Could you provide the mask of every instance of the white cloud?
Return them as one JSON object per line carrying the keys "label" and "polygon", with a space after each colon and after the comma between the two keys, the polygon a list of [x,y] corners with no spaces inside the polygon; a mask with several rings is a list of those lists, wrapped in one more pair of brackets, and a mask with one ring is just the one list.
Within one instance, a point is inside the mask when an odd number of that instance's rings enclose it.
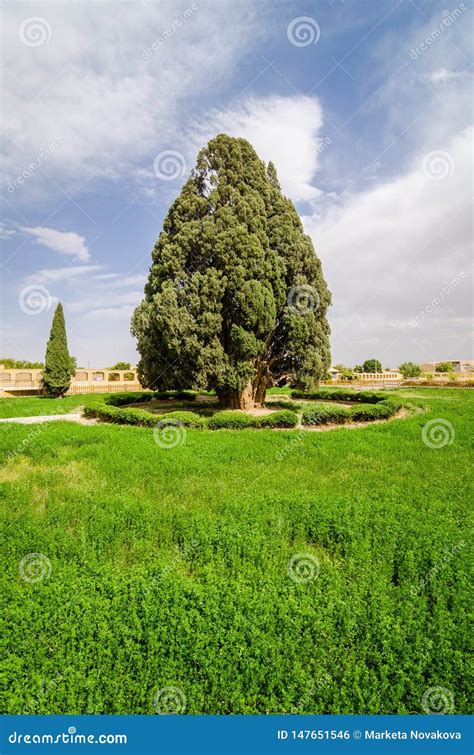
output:
{"label": "white cloud", "polygon": [[61,268],[43,269],[29,276],[25,281],[25,285],[45,283],[56,283],[64,281],[69,281],[76,278],[78,276],[87,276],[102,269],[102,266],[96,265],[70,266]]}
{"label": "white cloud", "polygon": [[455,71],[451,71],[445,68],[441,68],[432,72],[429,77],[432,82],[436,84],[441,83],[455,79],[459,78],[461,75],[461,73]]}
{"label": "white cloud", "polygon": [[322,107],[315,97],[295,96],[282,97],[273,96],[259,99],[253,97],[225,111],[212,111],[207,115],[205,124],[192,135],[196,151],[212,137],[222,132],[247,139],[252,144],[259,156],[267,162],[274,161],[283,191],[295,201],[301,201],[317,199],[321,193],[311,182],[317,169],[323,140],[319,137],[323,122]]}
{"label": "white cloud", "polygon": [[49,228],[43,227],[30,228],[28,227],[21,227],[22,231],[31,235],[36,243],[57,252],[61,255],[68,256],[75,256],[79,261],[89,261],[90,255],[85,243],[85,238],[74,232],[64,232]]}
{"label": "white cloud", "polygon": [[120,278],[120,274],[118,273],[105,273],[103,274],[94,276],[94,280],[102,281],[106,281],[115,279]]}
{"label": "white cloud", "polygon": [[89,311],[84,317],[84,321],[99,321],[103,322],[110,321],[125,321],[128,325],[138,300],[135,305],[125,305],[114,307],[107,307],[99,308]]}
{"label": "white cloud", "polygon": [[139,303],[143,297],[143,291],[137,290],[114,292],[107,289],[92,289],[89,281],[86,286],[82,281],[81,287],[76,290],[74,298],[70,297],[69,306],[70,311],[84,318],[92,316],[94,312],[110,308],[114,309],[126,306],[130,306],[130,313]]}
{"label": "white cloud", "polygon": [[2,223],[0,223],[0,239],[4,240],[8,240],[16,235],[16,231],[14,229],[8,228]]}
{"label": "white cloud", "polygon": [[[472,129],[464,129],[454,136],[444,149],[427,162],[426,155],[417,154],[407,172],[370,190],[346,196],[343,204],[334,205],[322,222],[315,216],[304,218],[305,228],[312,236],[332,292],[334,305],[329,313],[333,327],[333,356],[355,362],[371,356],[394,362],[409,358],[424,361],[468,353],[469,318],[472,306],[469,272],[471,261],[472,221],[470,203],[472,184]],[[426,319],[413,328],[411,322],[457,275],[461,280]]]}
{"label": "white cloud", "polygon": [[[215,90],[265,30],[265,8],[259,12],[258,25],[250,14],[254,11],[252,0],[242,0],[237,4],[227,2],[197,3],[197,10],[182,20],[187,6],[172,0],[163,3],[134,1],[118,4],[112,0],[63,4],[47,0],[34,2],[9,3],[3,8],[4,44],[3,90],[6,144],[4,171],[8,181],[13,181],[25,171],[30,163],[40,163],[40,167],[15,192],[16,201],[31,201],[57,189],[48,178],[70,191],[91,178],[117,179],[145,161],[152,166],[155,155],[171,145],[181,131],[180,120],[184,115],[188,124],[192,121],[192,100],[208,89],[212,71],[219,72],[212,85]],[[48,43],[32,48],[22,43],[19,34],[20,25],[27,17],[42,17],[50,28],[52,37]],[[37,157],[59,139],[61,143],[45,161]],[[168,29],[173,32],[152,49]]]}
{"label": "white cloud", "polygon": [[109,290],[139,285],[145,285],[147,278],[147,276],[141,273],[137,274],[123,276],[118,273],[102,273],[93,277],[93,281],[98,282],[99,285],[104,284]]}
{"label": "white cloud", "polygon": [[134,286],[139,285],[144,286],[148,277],[140,273],[135,275],[132,275],[123,277],[119,277],[113,284],[113,288],[122,288],[130,286]]}

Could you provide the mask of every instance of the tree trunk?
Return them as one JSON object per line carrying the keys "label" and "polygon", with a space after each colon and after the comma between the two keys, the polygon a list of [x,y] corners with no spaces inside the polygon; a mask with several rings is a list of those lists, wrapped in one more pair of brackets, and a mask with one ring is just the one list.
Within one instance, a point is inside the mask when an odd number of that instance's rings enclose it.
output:
{"label": "tree trunk", "polygon": [[249,382],[242,391],[232,391],[224,393],[218,392],[219,403],[225,408],[230,409],[236,409],[247,410],[255,407],[256,405],[261,406],[265,402],[266,386],[266,382],[259,377],[253,382]]}

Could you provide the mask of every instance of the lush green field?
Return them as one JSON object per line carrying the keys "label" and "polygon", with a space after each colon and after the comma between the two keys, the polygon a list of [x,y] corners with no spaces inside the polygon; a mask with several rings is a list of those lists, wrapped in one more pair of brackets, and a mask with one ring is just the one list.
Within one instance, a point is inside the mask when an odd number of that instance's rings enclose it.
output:
{"label": "lush green field", "polygon": [[[442,687],[453,696],[454,713],[469,712],[468,644],[468,517],[472,499],[469,487],[474,393],[468,390],[409,389],[396,394],[426,408],[425,413],[363,428],[341,428],[326,432],[292,430],[186,431],[185,442],[167,450],[157,445],[149,428],[102,424],[86,427],[63,422],[31,426],[1,424],[2,496],[5,511],[4,542],[6,608],[2,640],[5,656],[3,710],[14,713],[154,713],[154,694],[166,686],[179,689],[175,694],[189,713],[424,713],[422,698],[431,688]],[[436,449],[422,442],[422,425],[440,418],[452,424],[453,442]],[[47,399],[1,399],[0,411],[42,415]],[[84,396],[61,400],[70,410],[86,401]],[[42,554],[35,563],[21,562],[27,554]],[[295,567],[307,563],[308,572]]]}
{"label": "lush green field", "polygon": [[98,394],[89,394],[83,395],[66,396],[60,399],[44,397],[27,397],[0,399],[0,418],[7,418],[44,415],[53,414],[65,414],[76,411],[78,407],[88,405]]}

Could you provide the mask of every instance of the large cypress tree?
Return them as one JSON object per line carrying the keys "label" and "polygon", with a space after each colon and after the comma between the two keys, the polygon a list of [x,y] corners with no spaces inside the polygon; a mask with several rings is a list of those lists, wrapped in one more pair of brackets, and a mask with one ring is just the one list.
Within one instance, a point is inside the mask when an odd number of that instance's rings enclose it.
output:
{"label": "large cypress tree", "polygon": [[141,358],[138,368],[141,383],[149,387],[215,389],[223,406],[244,408],[264,402],[266,388],[286,380],[294,385],[309,386],[322,378],[330,364],[329,327],[326,316],[330,295],[310,238],[304,234],[300,219],[291,201],[282,195],[274,165],[266,167],[247,140],[219,134],[199,153],[195,169],[170,209],[152,253],[152,263],[143,301],[134,312],[131,331],[137,338]]}
{"label": "large cypress tree", "polygon": [[70,386],[71,378],[74,373],[74,361],[69,354],[68,349],[66,329],[63,308],[61,303],[57,304],[53,319],[49,339],[47,344],[45,360],[45,366],[43,372],[43,387],[48,394],[54,397],[59,397],[64,395]]}

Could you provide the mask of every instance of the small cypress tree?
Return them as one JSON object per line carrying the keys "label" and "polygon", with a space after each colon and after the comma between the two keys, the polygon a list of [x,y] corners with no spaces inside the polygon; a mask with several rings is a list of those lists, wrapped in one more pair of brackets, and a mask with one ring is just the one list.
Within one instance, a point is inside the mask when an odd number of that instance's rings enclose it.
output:
{"label": "small cypress tree", "polygon": [[58,303],[53,318],[49,339],[47,344],[45,360],[45,366],[43,372],[43,387],[50,396],[57,397],[63,396],[68,390],[74,370],[74,361],[69,354],[68,350],[66,329],[63,308],[61,303]]}

